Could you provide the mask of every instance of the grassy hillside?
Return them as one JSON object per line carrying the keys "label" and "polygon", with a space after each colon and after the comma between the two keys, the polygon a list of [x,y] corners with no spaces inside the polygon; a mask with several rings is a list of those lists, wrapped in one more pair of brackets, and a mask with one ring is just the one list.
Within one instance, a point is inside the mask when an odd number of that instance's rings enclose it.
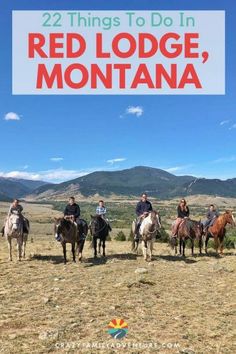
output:
{"label": "grassy hillside", "polygon": [[[2,353],[28,354],[35,353],[40,354],[51,353],[108,354],[124,352],[129,354],[140,353],[181,354],[185,353],[234,354],[234,337],[235,333],[234,318],[235,314],[234,305],[236,295],[235,280],[236,269],[235,258],[235,251],[226,251],[224,258],[216,258],[211,248],[209,257],[203,256],[190,257],[190,250],[186,250],[187,258],[175,257],[169,247],[165,244],[156,243],[153,262],[149,263],[145,262],[141,255],[137,256],[130,252],[130,242],[120,242],[113,240],[107,243],[107,257],[94,260],[90,242],[86,242],[84,252],[84,260],[82,264],[71,262],[69,247],[68,252],[69,263],[64,267],[61,244],[54,240],[52,220],[59,213],[48,205],[25,204],[24,209],[31,220],[32,228],[26,252],[27,258],[20,263],[16,261],[16,250],[14,246],[13,263],[7,261],[8,253],[6,241],[0,237],[1,288],[0,293],[0,344]],[[114,340],[107,332],[109,322],[114,318],[123,318],[128,324],[128,335],[122,340]],[[8,203],[0,205],[0,220],[2,223]],[[124,349],[114,349],[117,345],[128,346]]]}

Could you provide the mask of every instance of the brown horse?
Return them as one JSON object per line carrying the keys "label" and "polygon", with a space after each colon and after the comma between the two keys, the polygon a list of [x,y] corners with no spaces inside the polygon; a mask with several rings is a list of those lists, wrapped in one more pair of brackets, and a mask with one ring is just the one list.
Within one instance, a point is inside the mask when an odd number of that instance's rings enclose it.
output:
{"label": "brown horse", "polygon": [[177,233],[177,237],[172,237],[170,241],[171,244],[174,249],[175,247],[175,254],[177,254],[177,242],[179,239],[179,254],[184,256],[185,258],[185,252],[186,240],[190,238],[191,244],[191,251],[192,257],[194,254],[194,243],[195,239],[198,240],[199,248],[199,252],[201,255],[202,251],[202,244],[203,226],[201,222],[202,221],[196,221],[192,220],[185,218],[187,219],[183,219],[183,220],[179,226]]}
{"label": "brown horse", "polygon": [[65,265],[67,261],[66,254],[66,243],[71,243],[71,249],[74,263],[75,261],[76,263],[75,254],[75,249],[76,251],[75,245],[77,245],[77,249],[79,258],[79,261],[82,261],[82,253],[85,241],[86,236],[88,232],[88,227],[87,223],[83,220],[83,224],[78,225],[71,220],[69,218],[69,220],[63,217],[59,218],[55,218],[54,229],[55,234],[60,235],[60,241],[62,245],[64,258],[64,261]]}
{"label": "brown horse", "polygon": [[206,254],[208,254],[207,247],[210,236],[211,237],[215,238],[214,239],[216,251],[218,253],[219,248],[221,256],[223,254],[224,238],[226,233],[226,229],[225,228],[227,224],[232,224],[230,225],[235,226],[235,220],[233,215],[232,212],[227,210],[226,212],[218,217],[215,222],[214,225],[209,227],[206,234],[205,245],[205,250]]}

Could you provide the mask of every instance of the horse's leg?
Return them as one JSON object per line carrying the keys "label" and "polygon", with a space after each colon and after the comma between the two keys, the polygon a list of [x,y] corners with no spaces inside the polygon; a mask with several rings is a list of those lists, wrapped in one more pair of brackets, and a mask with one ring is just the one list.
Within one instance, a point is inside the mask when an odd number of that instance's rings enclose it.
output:
{"label": "horse's leg", "polygon": [[102,244],[101,238],[99,238],[98,245],[98,253],[101,254],[101,242]]}
{"label": "horse's leg", "polygon": [[184,238],[182,241],[183,249],[183,257],[185,257],[185,247],[186,243]]}
{"label": "horse's leg", "polygon": [[23,243],[22,247],[23,245],[22,249],[22,253],[24,260],[25,258],[25,253],[26,245],[27,235],[23,235]]}
{"label": "horse's leg", "polygon": [[225,234],[226,232],[224,228],[224,232],[223,230],[222,234],[219,239],[220,239],[220,254],[223,255],[224,242]]}
{"label": "horse's leg", "polygon": [[202,246],[203,242],[202,241],[202,235],[199,239],[199,254],[202,255]]}
{"label": "horse's leg", "polygon": [[214,238],[215,244],[215,248],[217,255],[218,253],[219,245],[219,241],[218,236],[215,236]]}
{"label": "horse's leg", "polygon": [[209,234],[209,233],[206,234],[205,243],[205,252],[207,256],[208,254],[208,249],[206,248],[208,248]]}
{"label": "horse's leg", "polygon": [[64,259],[64,263],[65,265],[67,261],[66,256],[66,243],[64,242],[62,242],[63,252]]}
{"label": "horse's leg", "polygon": [[72,245],[71,249],[73,258],[73,262],[76,262],[75,253],[75,243],[72,243]]}
{"label": "horse's leg", "polygon": [[98,257],[97,256],[97,239],[94,235],[93,237],[93,241],[94,253],[94,258]]}
{"label": "horse's leg", "polygon": [[22,249],[23,239],[22,237],[18,237],[17,240],[18,255],[18,261],[21,261],[22,255]]}
{"label": "horse's leg", "polygon": [[191,239],[191,255],[194,256],[194,241],[195,240]]}
{"label": "horse's leg", "polygon": [[152,261],[152,257],[153,247],[153,241],[151,238],[150,243],[150,261]]}
{"label": "horse's leg", "polygon": [[12,261],[12,240],[9,236],[7,239],[8,243],[9,255],[9,261]]}
{"label": "horse's leg", "polygon": [[143,256],[144,256],[145,261],[147,261],[147,246],[145,242],[146,241],[142,241]]}
{"label": "horse's leg", "polygon": [[81,263],[82,259],[82,254],[84,246],[85,240],[83,239],[84,240],[80,240],[78,243],[78,252],[79,260]]}
{"label": "horse's leg", "polygon": [[103,254],[104,258],[106,256],[105,252],[106,244],[106,237],[104,237],[102,241]]}
{"label": "horse's leg", "polygon": [[179,239],[179,254],[182,255],[182,241],[183,243],[181,236]]}

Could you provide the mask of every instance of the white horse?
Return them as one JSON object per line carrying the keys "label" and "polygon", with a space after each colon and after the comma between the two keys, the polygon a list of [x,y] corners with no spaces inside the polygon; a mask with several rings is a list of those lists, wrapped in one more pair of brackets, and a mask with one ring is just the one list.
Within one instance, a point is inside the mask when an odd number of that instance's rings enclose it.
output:
{"label": "white horse", "polygon": [[9,260],[12,261],[12,238],[16,238],[17,242],[18,254],[18,260],[21,260],[22,256],[22,250],[23,252],[23,257],[25,257],[25,249],[28,233],[24,234],[23,225],[23,218],[21,215],[17,214],[10,214],[12,215],[8,215],[5,225],[4,231],[4,235],[6,238],[8,242],[9,256]]}
{"label": "white horse", "polygon": [[153,246],[154,238],[161,227],[160,217],[156,211],[151,211],[148,216],[144,219],[140,227],[140,233],[142,241],[142,247],[144,259],[147,261],[151,261],[152,259]]}

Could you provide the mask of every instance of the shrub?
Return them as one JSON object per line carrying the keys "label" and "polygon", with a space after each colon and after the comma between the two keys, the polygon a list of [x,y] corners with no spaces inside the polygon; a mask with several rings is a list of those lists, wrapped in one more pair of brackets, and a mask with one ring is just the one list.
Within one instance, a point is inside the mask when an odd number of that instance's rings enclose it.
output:
{"label": "shrub", "polygon": [[115,237],[114,239],[117,241],[126,241],[126,237],[123,231],[119,231]]}
{"label": "shrub", "polygon": [[165,231],[166,230],[162,227],[159,231],[157,235],[157,241],[160,242],[169,242],[169,234]]}

